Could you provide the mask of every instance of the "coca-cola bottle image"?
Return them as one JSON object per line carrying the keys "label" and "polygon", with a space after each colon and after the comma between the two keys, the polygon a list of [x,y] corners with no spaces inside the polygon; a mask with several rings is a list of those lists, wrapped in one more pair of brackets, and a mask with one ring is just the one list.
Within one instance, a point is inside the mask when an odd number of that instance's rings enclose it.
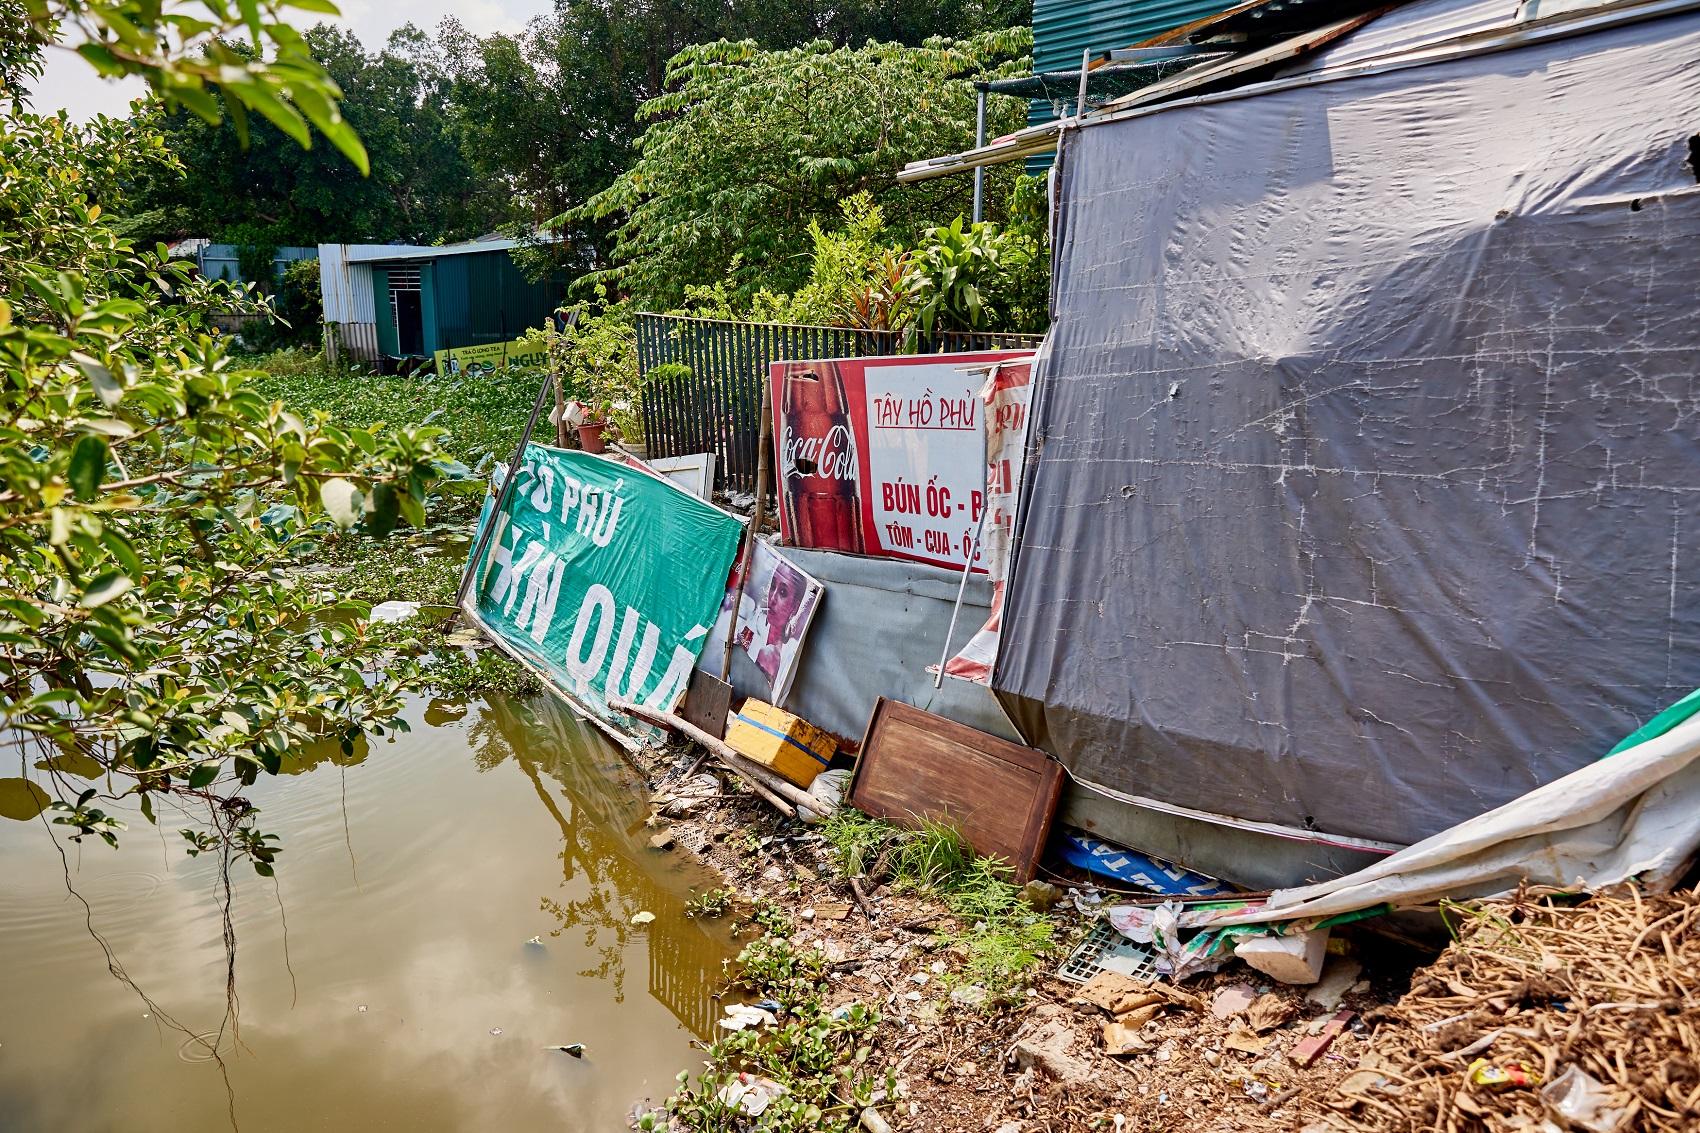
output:
{"label": "coca-cola bottle image", "polygon": [[789,541],[800,547],[864,553],[857,451],[842,377],[836,363],[807,363],[779,367],[780,419],[776,439],[782,483],[781,497],[782,519]]}

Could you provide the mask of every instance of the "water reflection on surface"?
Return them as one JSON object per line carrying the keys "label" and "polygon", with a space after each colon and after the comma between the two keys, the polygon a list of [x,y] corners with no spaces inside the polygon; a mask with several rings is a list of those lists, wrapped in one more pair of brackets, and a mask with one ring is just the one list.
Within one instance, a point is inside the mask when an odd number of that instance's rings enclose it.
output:
{"label": "water reflection on surface", "polygon": [[[714,880],[683,855],[650,851],[642,780],[595,734],[547,699],[471,706],[417,703],[409,714],[413,732],[343,756],[316,750],[250,791],[265,829],[283,836],[279,873],[289,946],[272,884],[241,867],[236,906],[242,1046],[223,1041],[243,1132],[314,1129],[616,1129],[634,1099],[664,1096],[717,1015],[711,997],[728,944],[682,912],[686,897]],[[0,1130],[227,1130],[230,1126],[225,1089],[205,1046],[166,1026],[112,977],[65,886],[58,854],[41,822],[0,822]],[[94,922],[137,983],[192,1033],[217,1028],[223,1009],[223,956],[212,860],[186,858],[174,830],[188,821],[161,807],[159,834],[134,812],[120,850],[64,843],[75,886],[93,905]],[[574,1041],[588,1046],[582,1062],[545,1048]],[[644,929],[629,923],[639,910],[656,914]]]}

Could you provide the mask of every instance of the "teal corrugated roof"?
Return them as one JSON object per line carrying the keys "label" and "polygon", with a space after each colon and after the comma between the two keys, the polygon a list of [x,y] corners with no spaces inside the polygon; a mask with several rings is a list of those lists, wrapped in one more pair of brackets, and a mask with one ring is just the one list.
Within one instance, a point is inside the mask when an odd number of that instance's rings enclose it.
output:
{"label": "teal corrugated roof", "polygon": [[[1078,70],[1084,50],[1094,55],[1129,46],[1172,29],[1227,10],[1234,5],[1226,0],[1033,0],[1033,72]],[[1048,121],[1055,117],[1050,102],[1035,101],[1030,105],[1029,124]]]}
{"label": "teal corrugated roof", "polygon": [[1226,10],[1233,5],[1221,0],[1033,0],[1034,72],[1078,69],[1083,49],[1096,53],[1126,47],[1179,26]]}

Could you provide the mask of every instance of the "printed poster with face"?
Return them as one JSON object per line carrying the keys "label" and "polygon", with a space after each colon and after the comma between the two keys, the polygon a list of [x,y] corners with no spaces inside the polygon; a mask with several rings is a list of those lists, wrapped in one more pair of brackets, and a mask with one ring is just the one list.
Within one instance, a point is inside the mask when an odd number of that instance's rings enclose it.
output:
{"label": "printed poster with face", "polygon": [[[791,686],[807,630],[824,596],[824,585],[763,542],[756,540],[749,578],[739,608],[733,646],[751,658],[766,684],[765,701],[782,706]],[[717,674],[732,617],[732,606],[737,597],[736,568],[703,654],[710,666]]]}

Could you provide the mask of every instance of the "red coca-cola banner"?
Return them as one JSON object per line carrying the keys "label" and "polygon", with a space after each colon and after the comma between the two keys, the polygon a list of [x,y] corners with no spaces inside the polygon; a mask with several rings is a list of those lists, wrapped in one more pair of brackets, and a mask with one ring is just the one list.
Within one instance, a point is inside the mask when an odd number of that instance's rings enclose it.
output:
{"label": "red coca-cola banner", "polygon": [[[968,557],[985,498],[985,405],[980,395],[987,363],[1030,358],[1030,350],[806,361],[774,363],[770,369],[781,530],[787,545],[915,560],[960,569]],[[981,554],[972,569],[984,573]]]}

